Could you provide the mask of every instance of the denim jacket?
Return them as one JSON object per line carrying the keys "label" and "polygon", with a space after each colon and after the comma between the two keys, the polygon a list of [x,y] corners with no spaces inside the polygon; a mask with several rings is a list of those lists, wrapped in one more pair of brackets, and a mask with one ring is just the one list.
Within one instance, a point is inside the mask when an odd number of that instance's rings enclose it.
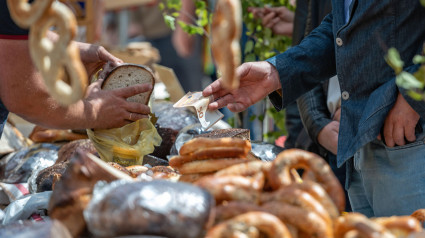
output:
{"label": "denim jacket", "polygon": [[275,92],[269,95],[272,102],[277,109],[281,109],[325,80],[337,73],[342,94],[341,111],[341,119],[338,146],[338,166],[342,165],[349,158],[360,148],[376,138],[382,127],[387,114],[394,104],[399,91],[418,114],[425,119],[425,102],[416,101],[408,96],[405,90],[396,85],[394,71],[387,64],[384,59],[388,47],[394,47],[398,49],[405,64],[404,69],[410,72],[415,72],[419,66],[412,63],[413,56],[422,52],[422,47],[425,40],[425,8],[421,6],[419,0],[405,0],[401,1],[383,0],[353,0],[350,10],[350,20],[345,24],[344,13],[344,0],[332,0],[333,10],[314,31],[297,46],[267,60],[278,69],[282,87],[282,98]]}

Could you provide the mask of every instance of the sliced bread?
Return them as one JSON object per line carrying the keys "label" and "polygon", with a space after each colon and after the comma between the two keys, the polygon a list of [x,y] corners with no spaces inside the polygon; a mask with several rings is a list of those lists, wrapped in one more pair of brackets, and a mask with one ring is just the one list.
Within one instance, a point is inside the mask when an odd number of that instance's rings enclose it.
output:
{"label": "sliced bread", "polygon": [[132,96],[132,97],[127,98],[127,101],[141,103],[147,105],[149,101],[153,88],[155,81],[155,77],[152,71],[147,67],[142,65],[132,64],[123,64],[113,69],[107,76],[104,81],[102,85],[102,90],[111,90],[120,88],[129,87],[138,84],[145,84],[147,83],[152,85],[152,90]]}

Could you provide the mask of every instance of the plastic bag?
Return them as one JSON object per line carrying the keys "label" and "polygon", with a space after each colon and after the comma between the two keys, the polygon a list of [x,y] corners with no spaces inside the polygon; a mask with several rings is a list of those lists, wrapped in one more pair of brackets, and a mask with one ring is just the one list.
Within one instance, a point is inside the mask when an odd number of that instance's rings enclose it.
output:
{"label": "plastic bag", "polygon": [[109,162],[115,162],[125,166],[138,164],[142,164],[144,155],[151,154],[154,150],[154,146],[160,146],[162,139],[156,129],[148,118],[144,118],[142,119],[119,128],[104,130],[98,130],[94,131],[89,129],[87,131],[88,136],[89,136],[102,160]]}

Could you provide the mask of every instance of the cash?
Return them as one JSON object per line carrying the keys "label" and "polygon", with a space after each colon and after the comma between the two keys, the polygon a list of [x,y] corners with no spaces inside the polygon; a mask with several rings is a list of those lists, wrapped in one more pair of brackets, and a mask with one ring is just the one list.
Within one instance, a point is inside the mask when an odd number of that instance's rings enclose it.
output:
{"label": "cash", "polygon": [[202,96],[202,92],[189,92],[184,96],[177,102],[172,106],[177,108],[182,107],[194,107],[196,111],[199,120],[204,130],[208,130],[216,123],[223,118],[224,115],[218,110],[212,111],[207,109],[209,104],[213,100],[212,96],[206,98]]}

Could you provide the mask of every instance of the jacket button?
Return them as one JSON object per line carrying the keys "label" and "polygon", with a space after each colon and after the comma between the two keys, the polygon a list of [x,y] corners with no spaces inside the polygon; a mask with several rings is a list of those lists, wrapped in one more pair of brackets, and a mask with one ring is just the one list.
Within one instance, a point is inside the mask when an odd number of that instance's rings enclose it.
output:
{"label": "jacket button", "polygon": [[342,95],[342,99],[345,100],[349,99],[349,93],[347,91],[343,91],[341,97]]}
{"label": "jacket button", "polygon": [[343,43],[342,39],[338,37],[337,39],[336,37],[336,43],[338,46],[342,46],[343,44]]}

